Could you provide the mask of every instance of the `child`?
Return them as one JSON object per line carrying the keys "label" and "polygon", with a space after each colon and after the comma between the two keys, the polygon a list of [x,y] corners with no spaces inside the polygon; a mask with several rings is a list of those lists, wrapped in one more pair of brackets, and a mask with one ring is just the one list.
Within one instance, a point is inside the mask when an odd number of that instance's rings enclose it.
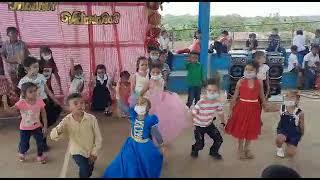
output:
{"label": "child", "polygon": [[267,107],[267,111],[272,112],[278,112],[280,108],[280,120],[278,124],[277,131],[276,143],[277,149],[277,153],[276,153],[278,157],[285,157],[284,150],[283,152],[282,146],[285,142],[287,145],[287,153],[289,157],[293,157],[296,153],[296,151],[298,144],[305,132],[304,129],[305,125],[304,124],[304,112],[299,108],[299,104],[300,96],[298,91],[294,90],[291,90],[287,92],[284,100],[284,104],[280,106],[282,107],[276,106]]}
{"label": "child", "polygon": [[138,96],[143,96],[146,91],[147,91],[148,87],[149,76],[148,71],[148,59],[145,57],[142,56],[137,59],[136,69],[136,73],[133,76],[131,80],[131,96],[129,97],[129,101],[130,107],[134,107],[135,104],[137,100]]}
{"label": "child", "polygon": [[250,159],[254,158],[254,157],[250,150],[250,145],[251,141],[257,139],[261,132],[261,104],[264,108],[265,102],[265,98],[261,84],[257,78],[257,70],[253,64],[247,64],[245,68],[244,74],[244,78],[238,81],[236,87],[230,106],[230,110],[231,116],[226,125],[225,132],[233,136],[238,139],[238,151],[240,159]]}
{"label": "child", "polygon": [[[60,94],[63,94],[60,77],[58,71],[58,69],[52,56],[52,52],[50,48],[46,46],[40,48],[40,54],[39,69],[39,73],[45,75],[43,76],[47,79],[46,84],[48,88],[52,93],[53,91],[52,84],[51,77],[52,79],[52,74],[54,74],[58,84],[60,90]],[[48,97],[45,103],[51,105],[45,106],[47,114],[47,118],[49,122],[48,126],[50,126],[59,118],[60,114],[62,111],[62,107],[56,105],[50,97]]]}
{"label": "child", "polygon": [[159,64],[160,62],[159,63],[159,59],[161,52],[161,51],[158,47],[154,46],[149,46],[148,49],[149,59],[148,57],[148,62],[149,72],[150,70],[150,69],[153,64]]}
{"label": "child", "polygon": [[194,52],[200,53],[200,42],[201,34],[200,30],[196,30],[198,31],[194,32],[194,37],[192,45],[188,48],[180,50],[177,50],[176,53],[179,54]]}
{"label": "child", "polygon": [[161,51],[161,53],[159,59],[160,63],[162,66],[162,73],[165,83],[164,88],[167,89],[168,80],[170,73],[171,70],[170,69],[169,65],[166,63],[167,53],[166,51]]}
{"label": "child", "polygon": [[94,88],[92,96],[92,110],[97,111],[104,111],[107,116],[111,116],[112,114],[111,109],[112,101],[110,92],[111,88],[112,80],[106,73],[106,68],[103,64],[99,64],[96,69],[94,80],[92,80],[93,85],[92,85]]}
{"label": "child", "polygon": [[194,132],[194,136],[196,141],[194,145],[192,145],[192,149],[191,154],[192,157],[198,157],[198,151],[202,150],[204,146],[204,135],[207,133],[214,142],[210,149],[210,155],[216,159],[220,160],[223,157],[219,154],[219,150],[223,140],[218,129],[216,127],[213,122],[216,118],[217,114],[221,122],[221,129],[223,130],[225,126],[223,107],[222,103],[219,99],[219,93],[218,82],[213,79],[209,79],[206,85],[206,94],[195,106],[192,111],[193,117],[193,121],[195,128]]}
{"label": "child", "polygon": [[297,57],[298,50],[297,52],[298,47],[296,45],[292,45],[294,46],[291,46],[291,53],[288,59],[288,71],[290,72],[294,72],[298,74],[297,87],[299,89],[301,89],[303,85],[303,74],[301,66],[298,61],[298,55]]}
{"label": "child", "polygon": [[79,168],[79,178],[89,178],[92,174],[94,167],[94,163],[97,158],[99,149],[101,148],[102,143],[102,139],[97,120],[93,115],[89,114],[84,111],[85,107],[85,103],[81,95],[82,94],[74,93],[67,97],[67,103],[71,112],[69,115],[68,115],[52,130],[50,135],[51,139],[57,141],[65,135],[69,137],[70,148],[70,152],[75,162]]}
{"label": "child", "polygon": [[[57,120],[58,116],[54,114],[52,114],[51,110],[56,108],[54,107],[62,107],[62,106],[59,101],[55,98],[54,94],[51,92],[46,84],[46,79],[43,74],[39,74],[39,66],[38,61],[36,58],[28,56],[24,61],[24,66],[27,72],[27,75],[21,79],[18,85],[18,88],[21,89],[22,85],[23,84],[27,82],[31,82],[36,84],[38,87],[38,97],[42,99],[45,103],[46,104],[45,108],[47,112],[48,127],[49,127],[54,124]],[[43,150],[48,151],[49,149],[47,143],[46,138],[44,138],[45,149]],[[52,99],[53,103],[49,103]],[[50,101],[47,99],[51,99]]]}
{"label": "child", "polygon": [[266,63],[266,56],[264,52],[262,51],[257,51],[254,56],[254,62],[258,67],[257,78],[262,81],[261,82],[263,85],[263,91],[266,98],[269,98],[270,96],[270,84],[269,71],[270,67],[264,63]]}
{"label": "child", "polygon": [[263,170],[262,175],[261,173],[261,178],[291,178],[295,179],[300,178],[302,177],[293,169],[282,165],[271,165],[269,166]]}
{"label": "child", "polygon": [[246,47],[247,47],[249,51],[254,51],[256,50],[258,46],[258,42],[256,38],[256,34],[254,33],[250,33],[249,36],[249,38],[246,42]]}
{"label": "child", "polygon": [[84,78],[82,66],[80,64],[74,65],[74,61],[75,60],[71,59],[71,67],[72,67],[70,71],[70,75],[71,83],[69,90],[69,94],[78,93],[82,93],[84,89],[84,84],[85,80]]}
{"label": "child", "polygon": [[116,91],[116,96],[118,108],[120,116],[121,117],[129,117],[129,109],[128,111],[129,104],[129,100],[131,84],[129,80],[130,80],[130,74],[128,71],[124,71],[120,73],[120,80],[117,84]]}
{"label": "child", "polygon": [[56,64],[52,55],[52,53],[51,49],[47,46],[44,46],[40,48],[40,54],[39,69],[39,73],[44,75],[47,80],[47,85],[49,89],[53,92],[52,84],[51,80],[52,74],[54,75],[59,87],[60,93],[60,94],[64,94],[63,93],[60,76]]}
{"label": "child", "polygon": [[[30,137],[32,136],[35,138],[37,146],[37,161],[43,164],[46,163],[46,157],[44,153],[45,144],[43,140],[46,135],[47,131],[47,120],[45,108],[45,104],[41,98],[38,98],[37,91],[37,85],[31,82],[27,82],[20,85],[21,93],[21,99],[12,107],[8,107],[7,97],[5,94],[2,98],[5,110],[10,111],[15,110],[19,110],[21,114],[20,131],[19,156],[19,160],[22,162],[26,160],[26,154],[29,149],[29,145]],[[40,115],[42,119],[42,124],[40,121]]]}
{"label": "child", "polygon": [[[153,65],[151,68],[151,78],[149,81],[148,90],[145,96],[150,100],[151,104],[150,113],[156,115],[159,119],[159,131],[161,132],[165,144],[169,144],[173,142],[173,141],[183,130],[189,126],[189,117],[190,115],[186,106],[179,96],[175,93],[168,92],[164,92],[164,80],[161,74],[161,65]],[[172,114],[167,112],[174,112]]]}
{"label": "child", "polygon": [[128,137],[120,152],[116,157],[106,169],[104,173],[103,178],[160,178],[163,160],[163,156],[155,145],[151,139],[151,136],[155,138],[160,146],[163,152],[162,140],[161,135],[157,129],[158,120],[157,116],[149,114],[149,110],[151,107],[151,103],[145,98],[139,97],[138,101],[134,109],[130,108],[130,117],[132,126],[131,131],[131,137]]}
{"label": "child", "polygon": [[190,52],[188,62],[185,63],[185,65],[187,72],[188,95],[187,105],[190,109],[190,107],[193,103],[194,99],[195,101],[195,105],[200,99],[201,89],[204,79],[203,70],[202,66],[199,61],[198,63],[199,55],[197,52]]}

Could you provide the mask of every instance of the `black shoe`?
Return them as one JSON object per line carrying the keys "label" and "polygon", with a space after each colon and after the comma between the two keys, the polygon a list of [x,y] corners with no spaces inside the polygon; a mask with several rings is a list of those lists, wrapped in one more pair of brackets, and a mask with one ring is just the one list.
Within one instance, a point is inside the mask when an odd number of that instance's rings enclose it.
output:
{"label": "black shoe", "polygon": [[217,153],[211,153],[210,151],[209,155],[213,157],[213,158],[217,160],[221,160],[222,158],[222,157],[219,153],[215,152]]}
{"label": "black shoe", "polygon": [[196,151],[192,151],[191,154],[192,157],[197,158],[198,156],[198,152]]}

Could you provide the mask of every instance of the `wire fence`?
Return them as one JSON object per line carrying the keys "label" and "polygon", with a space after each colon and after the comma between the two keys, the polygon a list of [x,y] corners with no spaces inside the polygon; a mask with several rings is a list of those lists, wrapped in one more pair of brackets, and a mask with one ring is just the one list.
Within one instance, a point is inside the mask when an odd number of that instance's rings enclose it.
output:
{"label": "wire fence", "polygon": [[[281,42],[285,48],[289,48],[292,44],[292,40],[297,30],[303,30],[308,45],[314,37],[315,30],[320,28],[320,21],[304,21],[290,22],[276,23],[254,24],[239,25],[229,26],[209,27],[210,36],[209,43],[215,40],[216,37],[220,35],[223,30],[227,30],[234,41],[233,42],[233,47],[238,49],[245,46],[245,42],[248,38],[249,33],[253,32],[257,34],[257,39],[259,42],[259,47],[263,48],[263,47],[267,45],[267,40],[270,33],[275,26],[279,29],[279,34],[281,37]],[[191,28],[175,29],[173,28],[168,30],[171,42],[172,49],[176,49],[185,48],[189,46],[192,42],[194,33],[197,29],[197,27],[193,27]]]}

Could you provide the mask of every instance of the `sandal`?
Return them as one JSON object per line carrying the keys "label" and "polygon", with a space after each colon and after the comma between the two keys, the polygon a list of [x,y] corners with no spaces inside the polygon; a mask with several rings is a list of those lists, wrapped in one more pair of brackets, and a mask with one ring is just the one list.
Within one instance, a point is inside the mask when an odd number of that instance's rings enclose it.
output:
{"label": "sandal", "polygon": [[249,159],[254,159],[254,156],[250,150],[246,150],[245,153],[246,158]]}

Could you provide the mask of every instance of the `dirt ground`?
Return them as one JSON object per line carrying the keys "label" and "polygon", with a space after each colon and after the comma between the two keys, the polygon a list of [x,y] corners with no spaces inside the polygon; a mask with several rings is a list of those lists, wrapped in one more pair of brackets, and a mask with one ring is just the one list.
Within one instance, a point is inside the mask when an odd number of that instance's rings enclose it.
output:
{"label": "dirt ground", "polygon": [[[263,113],[263,119],[264,123],[261,137],[253,144],[252,148],[256,158],[252,160],[241,161],[236,158],[236,141],[231,137],[223,134],[224,140],[220,151],[224,159],[220,161],[213,160],[208,154],[212,142],[206,136],[206,145],[203,151],[200,152],[198,158],[194,159],[190,157],[191,146],[194,142],[193,135],[193,128],[186,129],[168,151],[167,163],[163,166],[162,177],[255,177],[259,177],[263,169],[270,164],[282,164],[292,167],[298,171],[302,176],[311,178],[320,177],[320,161],[319,157],[320,147],[320,141],[318,127],[320,127],[320,122],[318,118],[320,114],[319,108],[320,100],[314,100],[302,98],[301,103],[301,107],[305,110],[306,118],[306,133],[299,145],[298,154],[294,159],[280,159],[275,156],[274,133],[279,117],[277,113]],[[0,177],[19,177],[17,178],[46,177],[53,178],[59,176],[62,166],[67,146],[66,140],[59,142],[48,141],[51,149],[48,155],[49,160],[47,164],[43,165],[36,163],[34,159],[36,155],[35,142],[31,140],[31,148],[28,153],[28,162],[22,163],[17,160],[17,148],[19,137],[18,124],[19,126],[19,120],[0,120],[0,140],[1,144],[0,153]],[[95,166],[93,177],[100,177],[103,173],[107,165],[111,162],[118,152],[129,134],[129,125],[127,120],[116,118],[106,118],[105,116],[97,114],[98,119],[103,138],[103,147]],[[67,177],[77,177],[78,170],[72,160],[70,162]]]}

